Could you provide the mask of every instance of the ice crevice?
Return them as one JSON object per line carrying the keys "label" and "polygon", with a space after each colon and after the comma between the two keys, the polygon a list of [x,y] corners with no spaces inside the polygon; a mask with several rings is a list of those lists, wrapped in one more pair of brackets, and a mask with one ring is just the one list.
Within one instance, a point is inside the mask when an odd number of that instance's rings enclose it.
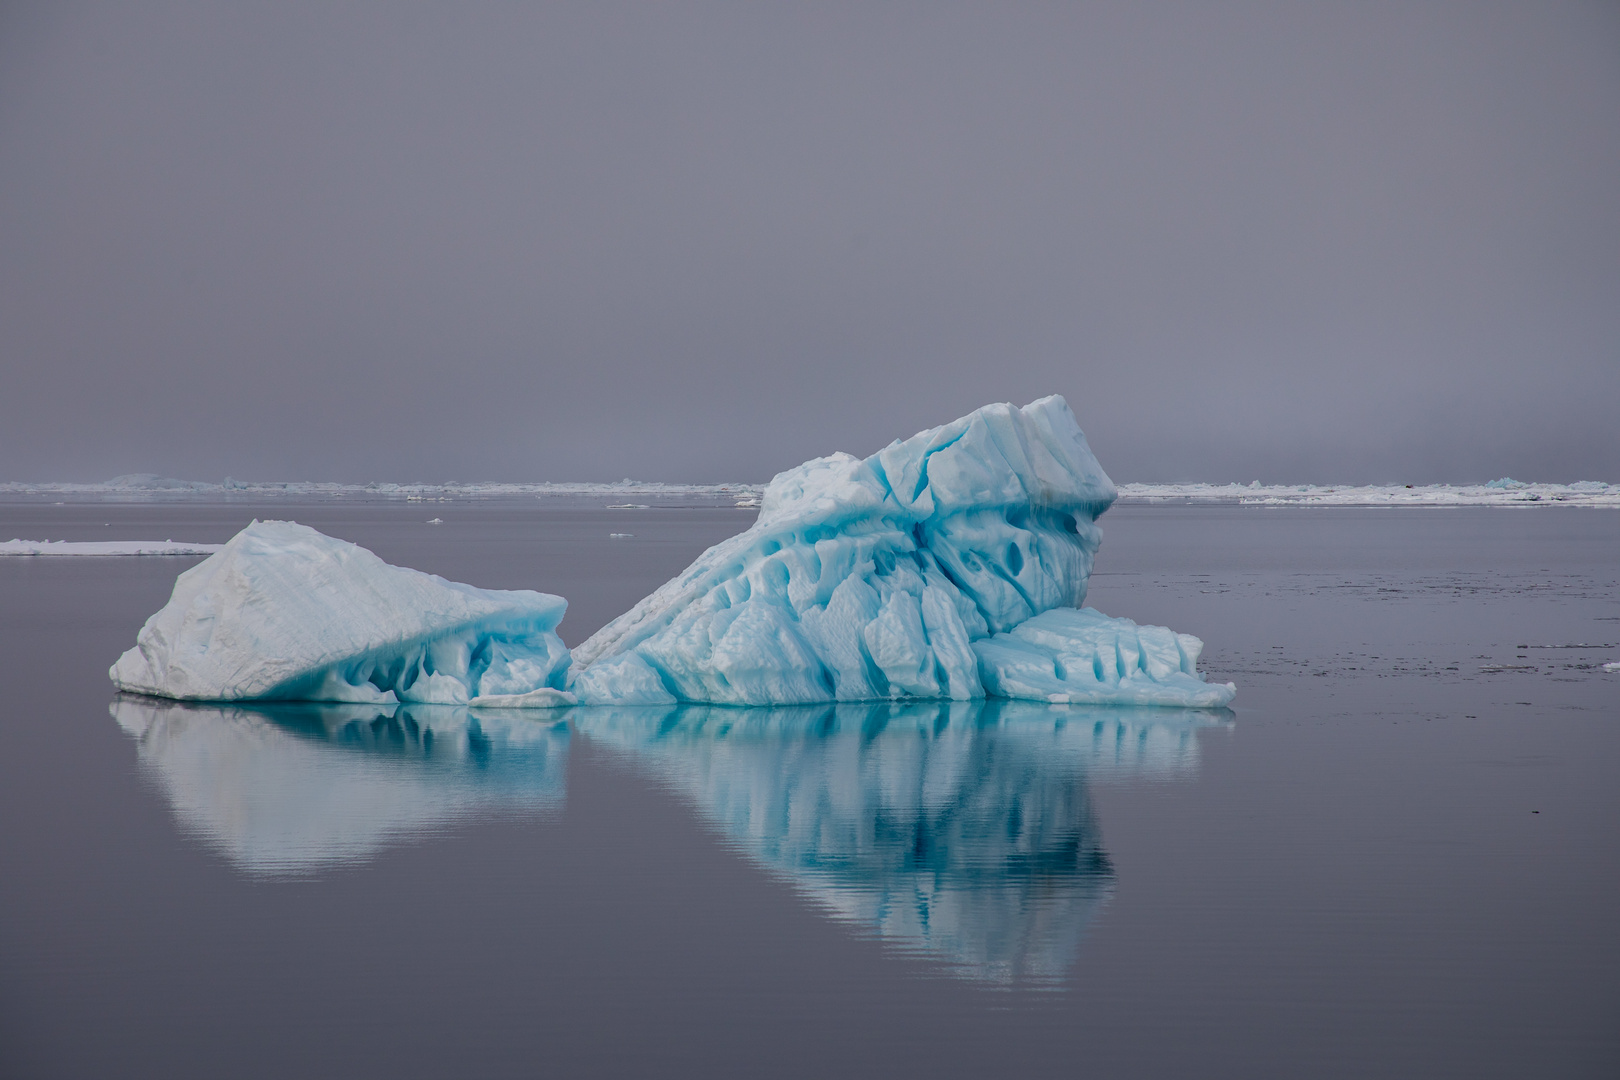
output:
{"label": "ice crevice", "polygon": [[1232,700],[1235,686],[1208,683],[1196,668],[1200,640],[1082,608],[1101,536],[1097,520],[1117,496],[1065,401],[1054,395],[1021,408],[995,403],[861,459],[839,452],[779,474],[765,490],[755,525],[701,554],[692,565],[569,652],[555,632],[567,602],[544,593],[479,589],[387,564],[366,550],[290,522],[255,522],[208,559],[180,576],[169,604],[152,617],[110,674],[121,690],[192,700],[314,700],[517,707],[648,704],[803,705],[837,701],[974,699],[991,696],[1060,703],[1220,707]]}

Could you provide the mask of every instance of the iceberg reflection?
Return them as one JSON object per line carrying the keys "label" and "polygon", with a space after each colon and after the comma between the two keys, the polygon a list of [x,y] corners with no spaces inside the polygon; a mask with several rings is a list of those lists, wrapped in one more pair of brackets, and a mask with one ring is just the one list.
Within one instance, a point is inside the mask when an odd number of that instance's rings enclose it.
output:
{"label": "iceberg reflection", "polygon": [[1228,720],[1230,712],[1057,706],[1004,700],[902,704],[889,702],[770,708],[689,706],[577,708],[570,715],[577,730],[628,755],[690,801],[737,849],[769,871],[780,875],[834,916],[900,949],[943,960],[957,975],[1001,985],[1053,985],[1064,979],[1089,921],[1112,893],[1114,874],[1090,800],[1088,777],[1099,772],[1172,773],[1193,769],[1197,760],[1196,728]]}
{"label": "iceberg reflection", "polygon": [[468,813],[495,808],[560,809],[566,793],[567,728],[527,710],[471,709],[455,706],[319,704],[202,705],[142,697],[120,697],[109,706],[114,720],[137,740],[139,761],[166,794],[182,827],[200,836],[244,870],[261,875],[303,874],[368,858],[385,847],[443,827]]}
{"label": "iceberg reflection", "polygon": [[139,697],[119,697],[111,714],[137,741],[139,761],[166,794],[180,823],[251,875],[305,875],[371,857],[381,850],[491,809],[560,809],[565,797],[570,727],[674,790],[735,849],[768,872],[782,878],[838,920],[899,950],[940,960],[952,974],[995,985],[1048,987],[1064,980],[1090,922],[1112,893],[1115,873],[1104,844],[1088,784],[1101,775],[1172,775],[1197,769],[1199,727],[1229,723],[1229,711],[1078,706],[1003,700],[850,703],[764,708],[694,705],[580,707],[547,713],[449,706],[322,704],[203,705]]}

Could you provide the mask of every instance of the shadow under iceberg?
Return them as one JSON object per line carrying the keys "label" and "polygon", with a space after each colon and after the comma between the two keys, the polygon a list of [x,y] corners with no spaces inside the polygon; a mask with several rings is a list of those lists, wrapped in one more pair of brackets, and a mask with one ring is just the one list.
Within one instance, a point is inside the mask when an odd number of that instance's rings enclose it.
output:
{"label": "shadow under iceberg", "polygon": [[901,951],[941,960],[952,974],[995,985],[1054,986],[1064,979],[1088,925],[1112,892],[1114,876],[1087,785],[1098,776],[1187,774],[1197,768],[1197,728],[1230,723],[1230,711],[1073,706],[1000,700],[749,708],[705,705],[580,707],[544,712],[459,707],[304,704],[207,706],[125,696],[110,707],[183,824],[252,875],[299,875],[364,860],[386,846],[442,829],[457,818],[502,809],[554,809],[565,801],[569,729],[621,757],[680,795],[734,850],[785,881],[836,919]]}

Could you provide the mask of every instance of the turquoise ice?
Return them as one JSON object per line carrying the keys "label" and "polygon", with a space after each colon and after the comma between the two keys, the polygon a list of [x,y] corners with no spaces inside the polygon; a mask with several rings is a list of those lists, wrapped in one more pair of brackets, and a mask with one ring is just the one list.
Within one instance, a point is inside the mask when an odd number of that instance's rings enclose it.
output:
{"label": "turquoise ice", "polygon": [[840,452],[778,475],[765,490],[754,527],[704,552],[690,567],[570,652],[554,631],[567,606],[563,598],[536,592],[483,590],[385,563],[369,551],[292,522],[255,522],[204,562],[180,576],[169,604],[151,618],[110,674],[120,690],[186,700],[289,700],[525,707],[695,703],[756,706],[858,701],[973,700],[989,696],[1057,703],[1221,707],[1235,696],[1234,685],[1207,683],[1197,669],[1200,639],[1082,608],[1101,535],[1097,520],[1117,495],[1063,398],[1052,396],[1023,407],[993,404],[860,459]]}
{"label": "turquoise ice", "polygon": [[[1082,605],[1101,534],[1096,522],[1117,496],[1064,399],[1053,395],[1026,406],[991,405],[862,459],[844,453],[816,459],[776,477],[767,488],[755,526],[705,552],[687,570],[573,650],[573,690],[584,704],[703,702],[757,705],[886,699],[972,699],[991,695],[1049,701],[1220,707],[1236,693],[1231,685],[1206,683],[1196,670],[1199,639],[1075,609]],[[1016,636],[1027,623],[1039,629],[1038,639]]]}

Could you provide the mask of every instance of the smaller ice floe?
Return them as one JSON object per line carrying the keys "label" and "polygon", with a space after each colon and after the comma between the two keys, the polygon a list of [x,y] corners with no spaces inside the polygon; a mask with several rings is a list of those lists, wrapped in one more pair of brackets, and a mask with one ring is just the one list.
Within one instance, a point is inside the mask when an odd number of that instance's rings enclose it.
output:
{"label": "smaller ice floe", "polygon": [[211,554],[222,550],[223,545],[186,543],[170,541],[115,541],[103,542],[35,541],[14,539],[0,544],[0,556],[190,556]]}
{"label": "smaller ice floe", "polygon": [[1608,672],[1620,672],[1620,661],[1615,662],[1611,662],[1603,664],[1603,669]]}
{"label": "smaller ice floe", "polygon": [[1227,706],[1236,694],[1235,683],[1208,684],[1195,667],[1204,644],[1199,638],[1157,626],[1139,626],[1130,619],[1109,617],[1093,609],[1054,608],[1038,614],[1008,631],[972,643],[985,691],[992,696],[1057,703],[1151,705],[1213,708]]}
{"label": "smaller ice floe", "polygon": [[212,701],[282,700],[548,707],[573,702],[564,689],[570,654],[554,631],[567,607],[563,598],[531,591],[484,590],[386,563],[370,551],[293,522],[255,521],[204,562],[180,575],[168,604],[145,623],[135,644],[109,671],[120,690],[167,698]]}

